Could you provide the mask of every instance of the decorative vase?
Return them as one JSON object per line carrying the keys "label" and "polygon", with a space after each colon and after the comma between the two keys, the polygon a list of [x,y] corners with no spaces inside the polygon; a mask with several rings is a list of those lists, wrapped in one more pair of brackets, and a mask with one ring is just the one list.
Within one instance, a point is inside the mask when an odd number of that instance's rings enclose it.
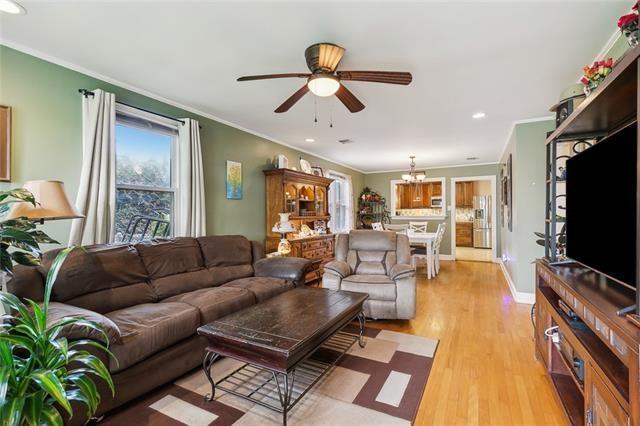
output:
{"label": "decorative vase", "polygon": [[627,40],[628,44],[633,48],[639,45],[639,34],[637,22],[636,25],[633,25],[627,28],[622,29],[621,31]]}
{"label": "decorative vase", "polygon": [[287,256],[291,251],[291,246],[290,242],[285,238],[283,238],[279,241],[277,252],[278,250],[279,255],[283,256]]}

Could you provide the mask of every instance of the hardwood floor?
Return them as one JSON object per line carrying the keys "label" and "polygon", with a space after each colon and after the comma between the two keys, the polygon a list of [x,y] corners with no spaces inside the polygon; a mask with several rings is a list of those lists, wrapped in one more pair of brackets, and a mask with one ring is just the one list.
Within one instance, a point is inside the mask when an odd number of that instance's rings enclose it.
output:
{"label": "hardwood floor", "polygon": [[[540,364],[534,356],[533,328],[530,317],[530,306],[515,303],[498,264],[459,261],[455,262],[443,262],[439,276],[432,280],[418,279],[417,318],[411,321],[370,321],[369,326],[404,332],[441,339],[415,424],[420,425],[543,425],[566,424],[563,413]],[[420,275],[424,278],[424,271],[420,270]]]}

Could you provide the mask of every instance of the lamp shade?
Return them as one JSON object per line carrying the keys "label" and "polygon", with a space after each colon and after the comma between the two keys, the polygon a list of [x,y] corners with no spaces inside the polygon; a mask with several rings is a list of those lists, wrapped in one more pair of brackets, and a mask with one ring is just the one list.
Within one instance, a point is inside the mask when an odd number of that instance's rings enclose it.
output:
{"label": "lamp shade", "polygon": [[11,219],[21,217],[26,217],[30,219],[45,220],[51,220],[81,218],[84,216],[78,212],[76,208],[70,201],[64,190],[64,183],[59,181],[33,180],[35,181],[26,181],[22,187],[32,193],[36,202],[36,207],[27,202],[19,202],[12,204],[6,218]]}

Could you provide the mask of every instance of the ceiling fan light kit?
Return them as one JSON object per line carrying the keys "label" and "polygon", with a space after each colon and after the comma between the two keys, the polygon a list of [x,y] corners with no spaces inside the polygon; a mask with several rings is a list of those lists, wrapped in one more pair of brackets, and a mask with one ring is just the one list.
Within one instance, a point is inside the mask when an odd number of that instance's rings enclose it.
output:
{"label": "ceiling fan light kit", "polygon": [[345,49],[335,44],[329,43],[318,43],[308,47],[305,51],[305,57],[307,65],[311,73],[294,73],[259,75],[245,76],[238,78],[238,81],[247,81],[280,78],[307,78],[307,83],[299,89],[273,112],[280,113],[286,112],[305,95],[310,91],[317,96],[324,97],[335,95],[351,113],[362,111],[366,107],[341,82],[346,80],[405,85],[411,84],[412,75],[407,72],[375,71],[335,71],[345,52]]}
{"label": "ceiling fan light kit", "polygon": [[308,80],[307,85],[310,91],[314,94],[320,97],[326,97],[334,95],[338,90],[340,86],[340,83],[337,78],[332,75],[322,74],[311,75]]}

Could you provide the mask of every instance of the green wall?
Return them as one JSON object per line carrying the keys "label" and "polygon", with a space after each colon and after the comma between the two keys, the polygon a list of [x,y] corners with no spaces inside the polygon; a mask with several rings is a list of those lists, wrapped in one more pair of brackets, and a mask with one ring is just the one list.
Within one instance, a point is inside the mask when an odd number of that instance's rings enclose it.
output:
{"label": "green wall", "polygon": [[[294,165],[301,156],[314,165],[348,174],[353,177],[354,197],[358,195],[363,185],[363,175],[352,170],[264,139],[218,122],[186,111],[91,77],[0,45],[0,104],[12,106],[12,183],[0,183],[0,189],[19,186],[23,181],[37,179],[57,179],[65,182],[67,192],[74,201],[78,188],[82,155],[81,138],[81,96],[78,92],[79,88],[93,89],[100,88],[115,94],[118,101],[170,116],[195,118],[200,122],[204,169],[207,215],[207,230],[209,234],[241,234],[261,242],[265,236],[265,185],[262,170],[269,168],[270,161],[276,154],[285,154]],[[243,165],[243,200],[225,200],[225,160],[241,161]],[[46,222],[43,229],[65,245],[67,241],[71,221]]]}
{"label": "green wall", "polygon": [[[451,222],[450,209],[452,200],[451,191],[451,179],[457,177],[488,176],[496,176],[496,185],[498,185],[499,164],[493,164],[489,165],[466,166],[443,168],[426,169],[427,176],[431,178],[446,177],[446,191],[447,217],[444,221],[448,224],[441,246],[441,254],[451,254]],[[381,194],[389,203],[390,199],[390,181],[400,179],[402,172],[388,172],[386,173],[376,173],[364,175],[364,185]],[[433,220],[428,222],[429,232],[435,232],[438,225],[442,220]],[[500,229],[498,226],[497,231],[497,253],[500,254]],[[393,223],[406,223],[406,221],[397,220],[393,220]],[[499,219],[499,217],[493,221],[495,226]],[[500,191],[496,187],[496,192],[499,196]]]}
{"label": "green wall", "polygon": [[512,232],[505,227],[502,230],[502,256],[503,262],[518,292],[531,293],[535,292],[534,269],[532,262],[536,259],[544,256],[544,248],[535,243],[534,232],[544,232],[545,208],[545,141],[547,132],[555,129],[555,120],[545,120],[536,122],[516,124],[500,163],[506,164],[509,155],[512,154],[512,174],[513,178],[512,189],[513,209]]}

